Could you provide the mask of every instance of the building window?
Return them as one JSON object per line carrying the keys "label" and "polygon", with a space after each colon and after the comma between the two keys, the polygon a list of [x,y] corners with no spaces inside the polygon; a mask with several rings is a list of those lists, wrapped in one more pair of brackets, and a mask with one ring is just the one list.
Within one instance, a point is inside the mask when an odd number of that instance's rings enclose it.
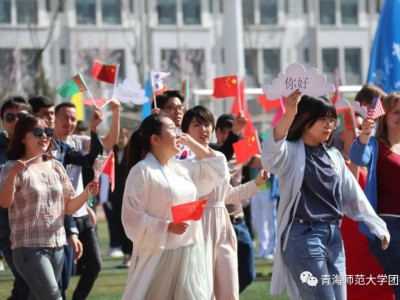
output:
{"label": "building window", "polygon": [[134,0],[129,0],[129,9],[130,13],[134,13]]}
{"label": "building window", "polygon": [[277,8],[278,10],[277,4],[277,0],[260,0],[260,16],[261,24],[277,24]]}
{"label": "building window", "polygon": [[361,75],[361,49],[359,48],[347,48],[349,49],[345,49],[345,68],[346,84],[352,84],[356,85],[357,84],[361,84],[362,80]]}
{"label": "building window", "polygon": [[255,24],[255,9],[254,0],[243,0],[242,3],[242,4],[243,24],[246,25]]}
{"label": "building window", "polygon": [[102,21],[104,24],[113,25],[117,25],[121,24],[121,1],[119,0],[102,0],[101,2],[102,14]]}
{"label": "building window", "polygon": [[278,49],[264,49],[263,52],[263,72],[264,76],[263,81],[266,82],[271,82],[278,74],[281,70],[280,55],[280,50]]}
{"label": "building window", "polygon": [[303,12],[304,14],[308,14],[308,0],[303,0]]}
{"label": "building window", "polygon": [[328,83],[329,82],[334,82],[334,73],[337,68],[338,68],[339,64],[339,52],[337,48],[325,48],[327,49],[322,49],[322,56],[323,68],[322,72],[326,75]]}
{"label": "building window", "polygon": [[12,0],[0,0],[0,23],[11,23],[11,5],[10,1]]}
{"label": "building window", "polygon": [[382,5],[383,0],[377,0],[376,3],[376,12],[379,13],[380,13],[381,8],[383,4]]}
{"label": "building window", "polygon": [[77,23],[80,24],[96,24],[96,0],[75,0],[76,5]]}
{"label": "building window", "polygon": [[310,62],[309,53],[309,48],[304,48],[303,55],[303,59],[305,63],[309,63]]}
{"label": "building window", "polygon": [[341,8],[342,24],[358,24],[358,0],[341,0]]}
{"label": "building window", "polygon": [[201,9],[200,0],[183,0],[182,3],[183,19],[183,23],[187,25],[192,25],[201,24]]}
{"label": "building window", "polygon": [[38,20],[38,16],[37,1],[35,0],[17,0],[16,2],[17,18],[17,23],[20,24],[37,24]]}
{"label": "building window", "polygon": [[206,88],[204,79],[206,78],[205,69],[205,51],[202,49],[161,49],[161,62],[160,66],[161,70],[167,70],[171,72],[171,74],[168,78],[168,85],[175,86],[180,86],[182,78],[186,78],[187,74],[190,74],[190,82],[191,88]]}
{"label": "building window", "polygon": [[66,63],[66,49],[62,48],[61,50],[60,48],[60,63],[61,65],[65,65]]}
{"label": "building window", "polygon": [[245,64],[247,85],[251,87],[255,87],[258,86],[257,78],[258,70],[257,65],[258,67],[257,58],[257,49],[245,49]]}
{"label": "building window", "polygon": [[15,74],[15,63],[13,53],[13,49],[0,49],[0,69],[2,70],[0,73],[0,89],[1,87],[3,93],[9,89],[14,83],[15,78],[16,77],[12,75]]}
{"label": "building window", "polygon": [[319,3],[320,20],[320,24],[324,24],[331,25],[335,24],[335,1],[331,0],[320,0]]}
{"label": "building window", "polygon": [[176,5],[176,1],[174,0],[158,0],[157,11],[158,9],[158,23],[161,25],[174,25],[177,23],[177,19],[176,15],[177,15]]}

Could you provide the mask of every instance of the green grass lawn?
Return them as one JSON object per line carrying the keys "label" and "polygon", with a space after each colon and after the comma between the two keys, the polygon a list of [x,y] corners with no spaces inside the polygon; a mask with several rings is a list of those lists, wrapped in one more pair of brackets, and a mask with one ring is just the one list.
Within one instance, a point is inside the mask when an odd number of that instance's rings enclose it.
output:
{"label": "green grass lawn", "polygon": [[[99,277],[88,299],[99,300],[109,300],[120,299],[124,289],[127,276],[127,269],[119,269],[115,267],[121,263],[121,258],[112,258],[103,256],[103,267]],[[252,300],[285,299],[290,299],[287,297],[273,297],[269,295],[270,278],[272,266],[272,262],[265,260],[256,260],[257,279],[240,295],[240,300]],[[6,271],[0,272],[0,299],[6,299],[9,295],[13,280],[12,274],[6,266]],[[108,235],[106,223],[103,221],[98,223],[98,230],[101,252],[104,253],[108,243]],[[72,277],[69,289],[67,291],[67,298],[70,299],[79,277]]]}

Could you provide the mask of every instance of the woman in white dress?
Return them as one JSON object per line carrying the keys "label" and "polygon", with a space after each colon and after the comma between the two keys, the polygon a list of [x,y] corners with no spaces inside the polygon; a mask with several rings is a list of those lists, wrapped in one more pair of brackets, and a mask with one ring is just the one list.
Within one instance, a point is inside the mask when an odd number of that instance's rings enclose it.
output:
{"label": "woman in white dress", "polygon": [[[171,206],[191,202],[209,193],[223,178],[225,170],[222,157],[216,156],[214,152],[202,146],[187,134],[181,134],[171,119],[160,115],[151,115],[144,120],[138,130],[132,134],[129,145],[127,166],[130,171],[127,178],[123,200],[122,215],[122,220],[126,234],[133,242],[132,260],[123,299],[132,299],[136,300],[145,299],[210,299],[211,291],[208,278],[210,272],[207,268],[204,253],[204,237],[200,221],[187,221],[176,224],[172,224]],[[189,146],[199,159],[195,161],[180,161],[172,158],[179,152],[180,143]]]}
{"label": "woman in white dress", "polygon": [[[212,276],[210,279],[210,283],[213,289],[212,299],[239,299],[238,259],[237,254],[237,245],[236,236],[231,223],[225,204],[232,204],[249,198],[253,195],[258,192],[257,186],[263,184],[269,175],[267,172],[261,171],[256,179],[232,188],[230,181],[230,174],[225,156],[220,151],[215,151],[216,155],[223,158],[223,165],[225,169],[225,175],[223,180],[205,197],[208,201],[202,217],[203,228],[205,237],[206,256],[208,260],[208,268],[212,269]],[[212,112],[202,106],[196,106],[185,113],[182,123],[182,131],[188,133],[198,142],[203,146],[210,149],[214,144],[210,144],[212,133],[215,127],[215,120]]]}

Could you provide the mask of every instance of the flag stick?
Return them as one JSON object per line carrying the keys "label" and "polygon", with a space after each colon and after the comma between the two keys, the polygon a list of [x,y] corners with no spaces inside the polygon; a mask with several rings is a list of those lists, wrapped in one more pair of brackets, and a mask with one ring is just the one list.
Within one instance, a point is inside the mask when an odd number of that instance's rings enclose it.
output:
{"label": "flag stick", "polygon": [[[115,93],[117,85],[119,71],[120,65],[118,64],[117,63],[115,78],[113,90],[113,94],[112,98],[116,97],[115,96]],[[101,108],[107,104],[107,103],[102,106],[101,107]]]}
{"label": "flag stick", "polygon": [[80,71],[79,73],[84,85],[87,87],[87,91],[93,103],[96,108],[99,108],[92,95],[89,88],[85,82],[83,77],[81,73],[80,75]]}
{"label": "flag stick", "polygon": [[112,98],[108,100],[107,100],[105,104],[104,102],[104,104],[100,106],[100,109],[104,108],[105,106],[109,104],[112,100]]}
{"label": "flag stick", "polygon": [[240,90],[239,75],[238,73],[236,74],[237,80],[237,87],[238,97],[239,107],[239,111],[242,111],[241,95]]}

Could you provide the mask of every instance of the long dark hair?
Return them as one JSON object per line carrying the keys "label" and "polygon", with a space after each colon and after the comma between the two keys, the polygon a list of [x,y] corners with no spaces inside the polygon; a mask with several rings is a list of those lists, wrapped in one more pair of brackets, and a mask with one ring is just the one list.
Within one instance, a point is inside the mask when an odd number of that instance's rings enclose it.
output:
{"label": "long dark hair", "polygon": [[[9,160],[16,160],[20,158],[25,155],[25,145],[23,142],[25,135],[38,125],[40,120],[46,121],[42,118],[32,114],[28,114],[19,119],[15,126],[14,132],[7,150],[7,156]],[[49,151],[53,149],[53,144],[51,141],[48,148],[46,151]]]}
{"label": "long dark hair", "polygon": [[128,146],[127,159],[127,173],[129,173],[130,169],[141,160],[142,160],[151,149],[150,139],[153,134],[159,135],[162,133],[163,123],[163,116],[159,114],[155,114],[147,117],[143,120],[138,130],[137,130],[131,135]]}
{"label": "long dark hair", "polygon": [[[337,118],[336,110],[333,104],[325,97],[314,97],[303,95],[298,105],[297,113],[289,129],[288,134],[286,139],[290,141],[294,141],[300,139],[304,131],[310,128],[316,123],[318,119],[324,117]],[[331,134],[326,144],[330,148],[332,145],[333,134]]]}
{"label": "long dark hair", "polygon": [[196,118],[197,121],[202,124],[206,123],[210,123],[214,131],[215,127],[215,119],[213,113],[209,110],[203,106],[198,105],[192,108],[185,112],[184,116],[183,116],[181,128],[183,132],[187,133],[189,128],[189,126],[193,118]]}

